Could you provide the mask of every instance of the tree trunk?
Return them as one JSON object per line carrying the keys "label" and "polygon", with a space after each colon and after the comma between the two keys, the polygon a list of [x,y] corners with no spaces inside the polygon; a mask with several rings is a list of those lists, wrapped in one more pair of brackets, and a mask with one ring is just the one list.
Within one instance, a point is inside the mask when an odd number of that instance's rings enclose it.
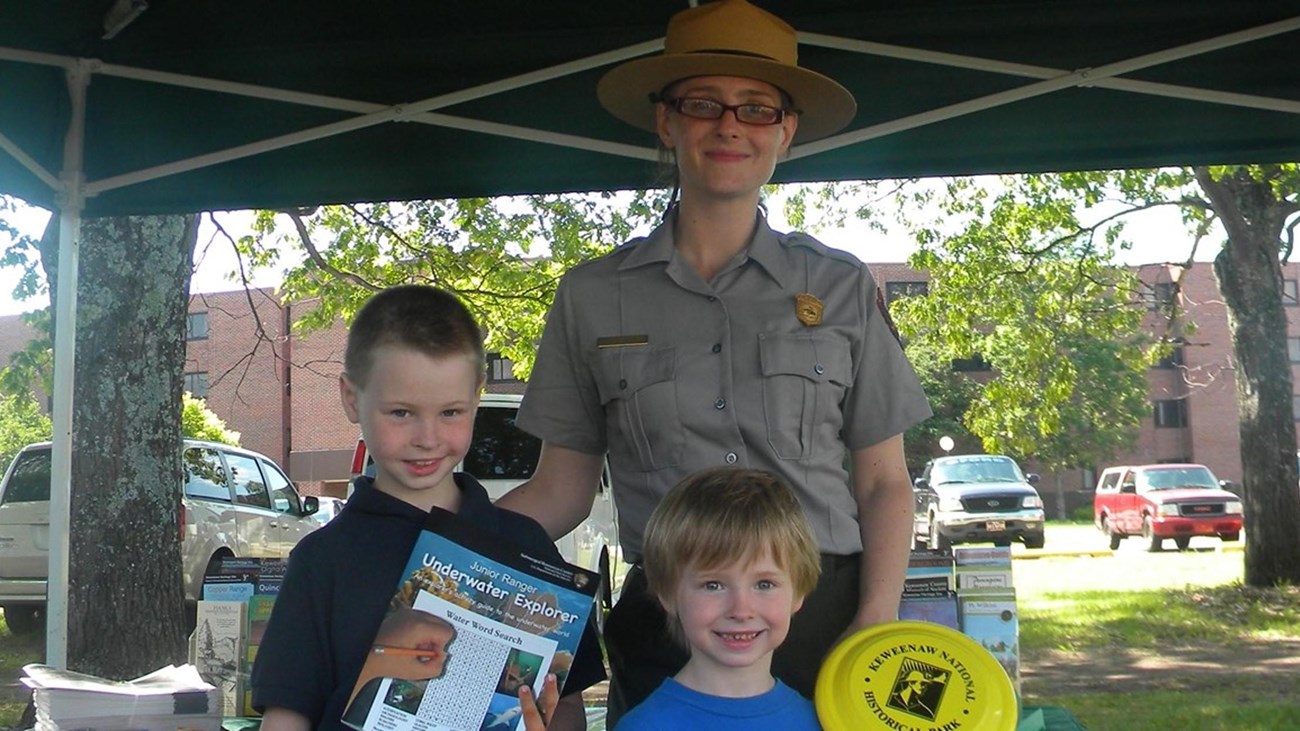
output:
{"label": "tree trunk", "polygon": [[1057,508],[1056,515],[1058,519],[1063,521],[1069,519],[1069,514],[1062,476],[1060,467],[1054,471],[1055,492]]}
{"label": "tree trunk", "polygon": [[1297,471],[1295,419],[1293,413],[1293,381],[1286,343],[1287,319],[1282,300],[1282,273],[1280,263],[1280,240],[1286,213],[1266,183],[1253,180],[1243,171],[1215,182],[1205,169],[1196,169],[1197,177],[1228,232],[1228,241],[1215,260],[1214,268],[1225,302],[1235,355],[1243,481],[1242,485],[1246,539],[1245,583],[1252,586],[1273,586],[1285,582],[1300,583],[1300,493]]}
{"label": "tree trunk", "polygon": [[[197,216],[88,218],[81,229],[73,421],[68,661],[72,669],[118,679],[132,678],[186,658],[186,625],[180,552],[179,511],[182,481],[180,413],[185,355],[185,328],[193,250],[197,236]],[[43,246],[43,257],[54,292],[57,259]]]}

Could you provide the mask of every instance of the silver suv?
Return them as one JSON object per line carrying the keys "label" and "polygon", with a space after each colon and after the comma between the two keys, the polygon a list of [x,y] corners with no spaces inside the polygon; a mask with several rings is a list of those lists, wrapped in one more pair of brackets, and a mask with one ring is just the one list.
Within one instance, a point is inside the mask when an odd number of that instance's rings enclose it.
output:
{"label": "silver suv", "polygon": [[[311,515],[319,509],[316,496],[300,496],[288,477],[271,459],[258,453],[224,444],[185,439],[182,452],[185,478],[180,520],[182,564],[187,602],[199,599],[203,575],[209,564],[224,556],[247,557],[285,557],[300,538],[320,525]],[[50,442],[25,446],[13,460],[0,483],[0,607],[12,632],[22,632],[40,627],[47,591],[49,530]]]}
{"label": "silver suv", "polygon": [[936,458],[927,463],[922,475],[914,481],[914,544],[939,549],[962,543],[990,542],[1003,546],[1020,539],[1027,548],[1043,548],[1045,539],[1043,503],[1034,486],[1039,478],[1037,474],[1025,475],[1013,459],[999,455],[962,455]]}

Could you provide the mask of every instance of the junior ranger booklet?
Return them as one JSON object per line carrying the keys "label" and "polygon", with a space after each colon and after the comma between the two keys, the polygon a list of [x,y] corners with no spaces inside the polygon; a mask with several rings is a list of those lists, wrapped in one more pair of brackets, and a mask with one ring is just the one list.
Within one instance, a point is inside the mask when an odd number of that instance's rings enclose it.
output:
{"label": "junior ranger booklet", "polygon": [[[418,538],[388,612],[356,684],[343,721],[349,728],[394,731],[523,731],[518,689],[527,683],[539,697],[546,674],[555,673],[561,687],[576,654],[598,590],[599,575],[565,563],[555,564],[519,551],[499,536],[489,535],[452,514],[435,510]],[[408,625],[414,616],[423,627],[436,626],[439,639],[404,648],[390,627]],[[395,662],[415,671],[393,672]]]}

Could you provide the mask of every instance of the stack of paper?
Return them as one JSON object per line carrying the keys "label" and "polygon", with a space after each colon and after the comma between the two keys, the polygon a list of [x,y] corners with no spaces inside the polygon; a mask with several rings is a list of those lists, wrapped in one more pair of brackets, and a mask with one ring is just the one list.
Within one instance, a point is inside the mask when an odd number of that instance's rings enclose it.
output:
{"label": "stack of paper", "polygon": [[194,665],[168,666],[131,681],[115,681],[38,664],[24,666],[23,684],[32,689],[37,720],[35,731],[59,731],[77,729],[95,729],[99,731],[174,731],[179,728],[196,731],[220,731],[222,718],[217,689],[203,680]]}

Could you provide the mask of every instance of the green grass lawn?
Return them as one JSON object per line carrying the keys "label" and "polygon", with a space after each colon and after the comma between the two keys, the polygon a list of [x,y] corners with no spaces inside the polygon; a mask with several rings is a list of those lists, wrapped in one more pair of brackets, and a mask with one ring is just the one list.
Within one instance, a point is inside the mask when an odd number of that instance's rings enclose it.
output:
{"label": "green grass lawn", "polygon": [[[1092,731],[1166,731],[1170,729],[1232,729],[1236,731],[1270,731],[1300,727],[1300,696],[1294,692],[1295,676],[1259,680],[1259,676],[1233,675],[1229,669],[1252,660],[1239,649],[1252,642],[1282,639],[1300,640],[1300,587],[1265,590],[1242,587],[1243,557],[1240,551],[1149,554],[1126,545],[1111,557],[1041,559],[1017,561],[1014,570],[1021,612],[1021,654],[1058,650],[1095,658],[1128,651],[1193,646],[1222,648],[1227,673],[1215,677],[1213,687],[1198,686],[1192,694],[1185,689],[1126,691],[1123,677],[1101,691],[1064,694],[1041,692],[1026,699],[1032,704],[1065,706]],[[1177,670],[1168,672],[1175,684],[1179,679]]]}
{"label": "green grass lawn", "polygon": [[[0,624],[0,683],[7,687],[15,683],[22,674],[21,668],[26,664],[43,661],[45,639],[43,634],[33,633],[16,636],[10,633],[7,624]],[[25,694],[18,688],[13,688],[11,692],[0,693],[0,729],[16,729],[26,704]]]}

